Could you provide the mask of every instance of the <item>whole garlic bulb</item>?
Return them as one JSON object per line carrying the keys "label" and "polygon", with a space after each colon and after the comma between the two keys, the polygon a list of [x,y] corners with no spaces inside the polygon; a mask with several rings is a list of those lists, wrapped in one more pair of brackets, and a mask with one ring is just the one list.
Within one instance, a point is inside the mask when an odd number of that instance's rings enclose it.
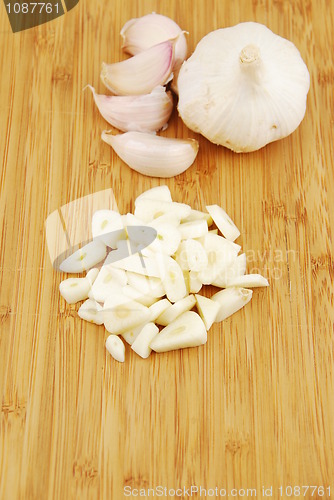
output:
{"label": "whole garlic bulb", "polygon": [[225,146],[236,152],[248,152],[257,150],[269,143],[289,135],[298,127],[304,116],[306,108],[306,98],[310,83],[309,72],[296,47],[289,41],[275,34],[265,26],[254,22],[245,22],[229,28],[219,29],[210,33],[199,42],[193,54],[181,67],[178,79],[179,102],[178,109],[180,116],[189,128],[200,133],[214,143]]}

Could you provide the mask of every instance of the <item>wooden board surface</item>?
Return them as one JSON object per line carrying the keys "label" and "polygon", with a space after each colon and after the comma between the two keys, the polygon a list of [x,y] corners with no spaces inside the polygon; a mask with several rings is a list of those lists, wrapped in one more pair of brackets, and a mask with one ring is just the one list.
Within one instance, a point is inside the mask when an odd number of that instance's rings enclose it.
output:
{"label": "wooden board surface", "polygon": [[[334,494],[333,265],[334,182],[333,167],[333,5],[332,1],[245,0],[164,0],[101,0],[97,2],[83,0],[59,20],[13,35],[3,5],[0,9],[1,112],[0,131],[1,178],[0,319],[0,392],[1,396],[0,459],[0,498],[4,500],[23,499],[122,499],[125,485],[132,488],[181,487],[225,488],[231,497],[233,488],[256,488],[257,498],[264,498],[262,488],[272,488],[272,498],[289,498],[289,485],[332,486],[333,493],[309,490],[303,498],[328,498]],[[128,19],[153,11],[168,15],[189,32],[189,54],[201,38],[211,30],[251,20],[266,24],[271,30],[295,42],[309,68],[311,80],[306,117],[294,134],[255,153],[238,155],[198,137],[201,147],[195,164],[182,175],[166,181],[175,199],[201,209],[210,202],[223,205],[241,230],[240,243],[247,254],[249,271],[256,269],[270,279],[270,288],[254,290],[253,301],[243,310],[211,329],[206,346],[141,359],[126,348],[126,364],[115,363],[104,349],[105,329],[88,324],[76,317],[76,306],[67,306],[57,293],[61,275],[52,269],[46,245],[44,223],[49,213],[82,196],[112,188],[120,212],[132,211],[134,198],[144,190],[165,182],[132,172],[99,138],[106,125],[94,107],[90,93],[81,91],[88,82],[103,92],[99,77],[101,61],[115,62],[123,58],[119,30]],[[175,111],[165,136],[197,137],[184,126]],[[247,497],[240,491],[234,497]]]}

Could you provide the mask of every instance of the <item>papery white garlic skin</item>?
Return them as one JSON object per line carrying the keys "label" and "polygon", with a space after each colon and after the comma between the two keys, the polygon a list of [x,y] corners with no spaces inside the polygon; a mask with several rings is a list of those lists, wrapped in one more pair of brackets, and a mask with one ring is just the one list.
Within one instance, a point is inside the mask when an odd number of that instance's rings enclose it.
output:
{"label": "papery white garlic skin", "polygon": [[184,33],[178,25],[171,19],[163,15],[152,13],[141,17],[129,20],[123,27],[121,31],[121,35],[123,39],[123,43],[122,47],[124,51],[132,55],[137,54],[161,42],[178,37],[175,47],[175,58],[174,68],[179,67],[185,59],[187,55],[187,41]]}
{"label": "papery white garlic skin", "polygon": [[147,133],[135,132],[127,132],[123,134],[116,135],[112,135],[104,131],[102,134],[102,139],[113,148],[120,158],[134,170],[143,174],[154,177],[168,178],[180,174],[189,168],[195,160],[198,150],[198,142],[193,139],[186,140],[162,137]]}
{"label": "papery white garlic skin", "polygon": [[165,127],[169,119],[173,109],[173,98],[170,91],[167,92],[163,86],[158,86],[153,89],[151,93],[143,95],[127,96],[112,96],[97,94],[95,90],[91,85],[86,86],[92,91],[95,102],[102,116],[108,123],[122,131],[128,131],[151,132],[157,131]]}
{"label": "papery white garlic skin", "polygon": [[134,95],[149,94],[156,86],[166,84],[172,77],[172,69],[174,62],[174,41],[166,41],[150,48],[126,60],[111,64],[102,63],[101,78],[103,83],[113,94],[120,95]]}
{"label": "papery white garlic skin", "polygon": [[229,28],[216,30],[208,34],[200,41],[191,57],[183,63],[178,76],[178,88],[179,96],[178,111],[185,124],[191,129],[200,133],[214,143],[225,146],[236,152],[248,152],[257,150],[271,142],[287,136],[295,130],[303,119],[306,108],[306,98],[310,83],[309,74],[297,48],[291,42],[276,35],[263,25],[248,21]]}

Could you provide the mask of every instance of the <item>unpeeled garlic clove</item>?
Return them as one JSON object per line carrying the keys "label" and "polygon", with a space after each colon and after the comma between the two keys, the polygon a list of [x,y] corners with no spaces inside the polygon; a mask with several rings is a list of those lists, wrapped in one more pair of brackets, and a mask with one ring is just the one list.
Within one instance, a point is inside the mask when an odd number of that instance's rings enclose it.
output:
{"label": "unpeeled garlic clove", "polygon": [[92,91],[95,102],[102,116],[108,123],[122,131],[155,132],[165,127],[172,112],[173,108],[173,99],[170,91],[166,92],[165,88],[160,85],[153,89],[151,93],[143,95],[127,96],[110,96],[98,94],[91,85],[86,86]]}
{"label": "unpeeled garlic clove", "polygon": [[174,69],[179,67],[186,58],[187,54],[187,43],[184,31],[171,19],[163,15],[153,13],[147,15],[129,20],[123,27],[121,31],[121,35],[123,39],[123,50],[132,55],[137,54],[159,43],[173,38],[178,37],[175,47],[175,58]]}
{"label": "unpeeled garlic clove", "polygon": [[174,47],[175,41],[169,40],[156,45],[128,59],[121,62],[110,64],[102,63],[101,78],[102,82],[111,92],[117,95],[138,95],[150,93],[156,86],[166,84],[172,77],[172,69],[174,62]]}
{"label": "unpeeled garlic clove", "polygon": [[102,139],[113,148],[120,158],[134,170],[143,174],[154,177],[168,178],[180,174],[189,168],[195,160],[199,146],[197,141],[193,139],[184,140],[162,137],[147,133],[135,132],[127,132],[123,134],[115,135],[111,135],[105,131],[102,134]]}

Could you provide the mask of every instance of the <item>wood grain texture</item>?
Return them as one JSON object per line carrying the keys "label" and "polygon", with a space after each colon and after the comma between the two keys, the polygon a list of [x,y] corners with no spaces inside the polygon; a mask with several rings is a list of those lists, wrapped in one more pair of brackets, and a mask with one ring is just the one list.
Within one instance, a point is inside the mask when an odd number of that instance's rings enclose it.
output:
{"label": "wood grain texture", "polygon": [[[62,499],[123,499],[123,487],[148,488],[162,485],[171,488],[196,485],[206,488],[256,488],[260,498],[263,485],[273,487],[273,498],[279,498],[278,485],[334,485],[333,272],[334,177],[333,164],[333,83],[334,8],[331,0],[236,0],[232,2],[221,0],[117,0],[81,1],[72,11],[51,23],[13,35],[2,4],[0,8],[1,115],[0,124],[1,188],[0,307],[0,498],[5,500]],[[154,11],[168,15],[189,32],[189,54],[201,38],[211,30],[249,20],[260,22],[297,45],[311,73],[311,85],[305,119],[294,134],[257,152],[237,155],[200,137],[200,150],[195,164],[182,175],[166,181],[175,199],[200,208],[212,202],[223,205],[241,230],[240,242],[248,256],[248,270],[257,270],[270,278],[270,289],[257,289],[249,306],[211,329],[206,346],[158,355],[143,360],[126,348],[126,364],[115,363],[104,349],[105,329],[85,323],[76,316],[77,306],[66,305],[57,292],[62,277],[52,269],[46,246],[44,224],[49,213],[80,197],[112,187],[120,212],[132,211],[134,198],[146,189],[165,182],[132,172],[99,138],[106,125],[94,107],[90,93],[81,91],[88,82],[103,92],[99,77],[101,61],[114,62],[123,58],[119,33],[126,20]],[[195,137],[174,113],[165,136]]]}

